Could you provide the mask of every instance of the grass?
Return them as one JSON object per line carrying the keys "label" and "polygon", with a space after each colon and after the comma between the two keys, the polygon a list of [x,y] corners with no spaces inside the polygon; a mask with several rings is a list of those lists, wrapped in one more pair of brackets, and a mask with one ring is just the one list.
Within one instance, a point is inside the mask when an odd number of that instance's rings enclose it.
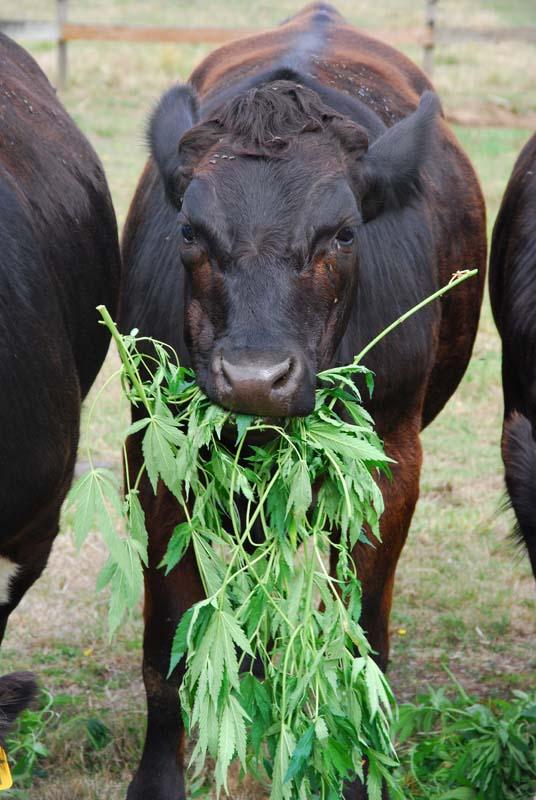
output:
{"label": "grass", "polygon": [[419,694],[416,704],[405,704],[399,708],[398,729],[399,752],[402,760],[402,783],[407,800],[523,800],[533,797],[536,786],[536,761],[533,756],[536,745],[536,696],[516,691],[510,700],[493,699],[484,702],[467,694],[460,684],[452,684],[445,689]]}
{"label": "grass", "polygon": [[[400,699],[411,699],[429,683],[436,686],[446,681],[443,665],[448,665],[471,694],[508,696],[511,688],[530,690],[535,675],[536,593],[527,560],[516,553],[508,538],[511,516],[497,514],[503,490],[499,445],[501,424],[500,347],[486,300],[473,360],[460,388],[438,420],[423,435],[425,460],[419,504],[398,571],[392,623],[392,661],[389,676]],[[106,597],[95,595],[94,587],[105,553],[95,537],[77,557],[70,539],[71,519],[66,515],[47,570],[11,618],[1,656],[1,671],[29,668],[38,672],[42,684],[54,695],[69,699],[58,707],[44,737],[50,756],[41,763],[47,774],[28,789],[13,796],[20,800],[124,800],[127,784],[139,757],[144,734],[145,712],[140,670],[142,630],[141,613],[128,623],[110,645],[107,640]],[[79,43],[69,48],[71,82],[62,99],[103,159],[121,225],[145,158],[143,131],[148,110],[171,81],[184,78],[210,48]],[[531,53],[512,43],[498,62],[499,49],[483,50],[463,44],[438,57],[436,82],[447,110],[480,104],[487,94],[512,97],[522,90],[521,107],[526,112],[534,102],[534,93],[526,91]],[[199,4],[194,11],[185,3],[100,2],[84,5],[77,0],[71,18],[110,20],[128,17],[128,21],[243,24],[252,19],[245,2]],[[490,229],[516,156],[532,131],[528,129],[463,128],[455,130],[480,175],[487,201]],[[533,2],[442,2],[439,11],[453,24],[529,24]],[[105,392],[90,437],[102,463],[120,473],[120,434],[129,417],[116,392]],[[338,4],[372,27],[419,24],[422,6],[408,0],[379,4],[352,4],[348,1]],[[54,3],[41,0],[2,0],[2,16],[52,17]],[[255,21],[258,25],[281,19],[298,3],[256,4]],[[112,741],[98,751],[87,737],[87,722],[97,718],[112,730]],[[49,44],[32,45],[32,51],[52,78],[55,73],[55,49]],[[251,780],[235,784],[234,800],[251,800],[260,796]],[[92,395],[118,363],[111,353]]]}

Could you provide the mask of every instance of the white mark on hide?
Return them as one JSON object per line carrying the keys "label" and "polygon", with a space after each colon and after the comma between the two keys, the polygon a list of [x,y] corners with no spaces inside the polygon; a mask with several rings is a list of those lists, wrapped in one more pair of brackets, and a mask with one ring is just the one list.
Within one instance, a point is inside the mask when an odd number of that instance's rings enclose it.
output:
{"label": "white mark on hide", "polygon": [[19,565],[0,555],[0,605],[9,603],[9,599],[10,585],[13,578],[15,578],[20,568]]}

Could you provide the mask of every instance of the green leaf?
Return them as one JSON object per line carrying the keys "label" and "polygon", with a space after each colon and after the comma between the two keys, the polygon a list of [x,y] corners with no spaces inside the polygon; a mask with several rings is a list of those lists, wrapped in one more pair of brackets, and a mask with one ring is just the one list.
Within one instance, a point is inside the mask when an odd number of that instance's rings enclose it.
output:
{"label": "green leaf", "polygon": [[126,495],[126,502],[128,510],[128,526],[131,537],[141,546],[138,551],[141,560],[146,568],[148,565],[148,536],[145,525],[145,516],[137,492],[132,491]]}
{"label": "green leaf", "polygon": [[153,417],[148,426],[142,444],[142,449],[148,476],[154,493],[156,494],[159,476],[164,482],[171,491],[177,480],[174,451],[169,439],[169,432],[158,419]]}
{"label": "green leaf", "polygon": [[251,656],[255,656],[251,648],[249,641],[235,619],[227,612],[221,612],[222,622],[226,625],[233,640],[240,649]]}
{"label": "green leaf", "polygon": [[298,741],[291,756],[287,771],[284,780],[286,782],[295,780],[298,787],[304,775],[308,759],[312,750],[315,737],[315,725],[310,725]]}
{"label": "green leaf", "polygon": [[239,679],[239,671],[238,662],[233,639],[228,629],[225,625],[222,625],[223,637],[223,650],[227,676],[232,687],[238,691],[240,690]]}
{"label": "green leaf", "polygon": [[290,754],[294,748],[295,742],[291,732],[282,725],[275,752],[274,761],[271,792],[270,796],[271,800],[290,800],[292,792],[291,784],[284,781],[284,777],[287,773],[290,759]]}
{"label": "green leaf", "polygon": [[199,634],[201,632],[206,629],[211,619],[215,608],[206,601],[202,601],[189,608],[183,615],[177,628],[172,645],[171,660],[168,675],[169,677],[177,665],[184,656],[190,645]]}
{"label": "green leaf", "polygon": [[251,640],[251,638],[260,621],[261,617],[266,610],[266,598],[264,593],[260,587],[257,587],[248,602],[246,613],[246,627],[248,640]]}
{"label": "green leaf", "polygon": [[193,606],[184,613],[176,630],[172,644],[171,659],[168,674],[168,679],[175,668],[184,656],[188,647],[188,635],[194,611]]}
{"label": "green leaf", "polygon": [[[176,525],[161,564],[169,574],[190,547],[207,598],[186,611],[175,632],[170,659],[170,675],[180,663],[184,670],[179,702],[186,727],[196,740],[191,762],[200,775],[209,756],[215,760],[216,791],[227,790],[229,766],[237,755],[244,769],[272,780],[271,800],[339,800],[344,779],[363,774],[363,759],[369,757],[369,800],[378,800],[384,779],[398,798],[389,770],[396,769],[389,729],[393,694],[370,656],[371,648],[359,623],[362,595],[350,549],[362,539],[362,529],[378,537],[383,500],[376,476],[388,473],[388,460],[354,381],[361,374],[371,390],[372,377],[363,366],[350,365],[323,373],[311,416],[280,421],[235,415],[211,403],[194,383],[191,371],[179,367],[173,349],[153,340],[121,337],[115,328],[111,331],[129,352],[122,387],[139,410],[148,409],[151,416],[133,423],[127,432],[142,439],[143,467],[160,504],[169,489],[181,508],[188,501],[188,521]],[[140,599],[148,541],[145,519],[137,490],[143,473],[129,475],[130,492],[122,503],[114,476],[94,471],[79,488],[77,500],[81,514],[74,534],[81,543],[89,530],[100,530],[110,554],[98,583],[110,589],[110,625],[113,631]],[[532,752],[503,728],[491,747],[482,742],[441,764],[452,763],[451,776],[482,780],[489,794],[495,785],[489,774],[497,760],[496,742],[514,747],[518,771]],[[221,440],[222,425],[234,418],[242,456],[235,460],[236,446]],[[243,446],[248,427],[271,434],[262,446]],[[239,672],[239,662],[245,669],[251,658],[263,668],[264,680]],[[423,718],[429,726],[437,725],[443,710],[440,700]],[[337,556],[335,575],[330,578],[325,567],[332,542]],[[127,535],[118,520],[127,513]],[[312,486],[320,484],[314,509]],[[488,723],[475,711],[481,729]],[[428,764],[430,750],[418,762]],[[169,514],[177,513],[168,497]],[[429,748],[429,736],[421,744]]]}
{"label": "green leaf", "polygon": [[247,739],[246,732],[245,719],[249,719],[246,713],[235,696],[231,694],[229,702],[229,707],[232,714],[234,726],[236,747],[237,754],[244,769],[246,769],[246,745]]}
{"label": "green leaf", "polygon": [[111,487],[113,505],[117,507],[119,498],[118,489],[115,477],[111,471],[100,468],[93,469],[78,480],[70,490],[67,500],[68,506],[74,508],[74,538],[76,546],[80,548],[90,532],[94,529],[97,514],[103,497],[109,497]]}
{"label": "green leaf", "polygon": [[252,423],[253,423],[256,417],[252,415],[240,414],[235,414],[234,417],[237,429],[237,433],[236,444],[240,444],[239,443]]}
{"label": "green leaf", "polygon": [[371,719],[374,719],[379,709],[379,683],[377,673],[377,669],[373,669],[376,666],[371,658],[367,656],[367,662],[366,666],[365,677],[367,692],[367,698],[371,715]]}
{"label": "green leaf", "polygon": [[191,538],[191,525],[187,522],[183,522],[175,527],[168,543],[165,555],[159,565],[160,568],[166,567],[165,574],[168,575],[173,568],[178,564],[183,557],[190,544]]}
{"label": "green leaf", "polygon": [[226,705],[223,711],[220,723],[218,754],[216,766],[216,778],[218,794],[223,787],[228,794],[227,776],[228,768],[233,758],[236,746],[236,738],[237,734],[233,712],[230,705]]}
{"label": "green leaf", "polygon": [[315,722],[315,732],[317,740],[322,740],[327,738],[329,734],[328,733],[328,729],[325,720],[320,716]]}
{"label": "green leaf", "polygon": [[98,576],[96,584],[96,588],[97,592],[102,591],[112,580],[114,575],[118,568],[116,564],[112,559],[108,558],[107,562],[105,564],[102,568]]}
{"label": "green leaf", "polygon": [[312,502],[312,492],[307,463],[303,460],[299,460],[296,464],[289,478],[290,487],[291,486],[286,508],[286,515],[292,512],[298,517],[303,517],[309,508]]}
{"label": "green leaf", "polygon": [[315,446],[332,451],[352,460],[357,459],[379,463],[393,461],[379,447],[375,447],[365,440],[346,433],[334,431],[333,427],[321,422],[314,422],[310,424],[311,437],[311,441]]}
{"label": "green leaf", "polygon": [[150,417],[146,417],[136,421],[129,426],[125,433],[125,438],[138,432],[146,428],[150,421]]}
{"label": "green leaf", "polygon": [[367,778],[367,784],[368,800],[382,800],[382,776],[374,759],[371,754],[369,758]]}
{"label": "green leaf", "polygon": [[330,737],[325,744],[323,751],[325,760],[333,766],[340,777],[342,778],[346,777],[353,767],[350,752],[332,737]]}

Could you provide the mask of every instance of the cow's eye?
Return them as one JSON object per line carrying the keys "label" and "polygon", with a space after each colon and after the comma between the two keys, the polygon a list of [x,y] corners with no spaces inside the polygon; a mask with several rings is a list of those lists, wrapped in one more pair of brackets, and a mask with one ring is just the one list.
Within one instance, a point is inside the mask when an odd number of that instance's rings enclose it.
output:
{"label": "cow's eye", "polygon": [[195,234],[192,226],[188,225],[182,225],[181,230],[182,238],[186,244],[193,244],[195,240]]}
{"label": "cow's eye", "polygon": [[342,245],[348,246],[353,243],[354,239],[354,234],[352,228],[348,227],[342,227],[336,235],[336,240]]}

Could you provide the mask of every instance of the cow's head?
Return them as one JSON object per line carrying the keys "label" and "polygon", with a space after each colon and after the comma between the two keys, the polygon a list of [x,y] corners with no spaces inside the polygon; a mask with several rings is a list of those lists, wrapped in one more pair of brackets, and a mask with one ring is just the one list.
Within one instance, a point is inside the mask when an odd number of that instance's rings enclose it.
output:
{"label": "cow's head", "polygon": [[34,676],[30,673],[24,672],[10,674],[0,677],[0,747],[4,744],[6,735],[19,714],[25,709],[33,703],[37,692],[37,687]]}
{"label": "cow's head", "polygon": [[316,373],[330,364],[348,322],[359,274],[358,229],[372,218],[410,201],[419,185],[420,168],[426,156],[440,102],[432,92],[424,93],[417,111],[388,130],[370,146],[365,130],[325,105],[314,91],[290,81],[278,80],[228,100],[209,120],[198,124],[198,104],[191,87],[176,87],[166,94],[151,119],[150,144],[169,198],[179,213],[175,242],[186,274],[186,339],[200,385],[212,400],[234,410],[268,416],[306,415],[313,409]]}

